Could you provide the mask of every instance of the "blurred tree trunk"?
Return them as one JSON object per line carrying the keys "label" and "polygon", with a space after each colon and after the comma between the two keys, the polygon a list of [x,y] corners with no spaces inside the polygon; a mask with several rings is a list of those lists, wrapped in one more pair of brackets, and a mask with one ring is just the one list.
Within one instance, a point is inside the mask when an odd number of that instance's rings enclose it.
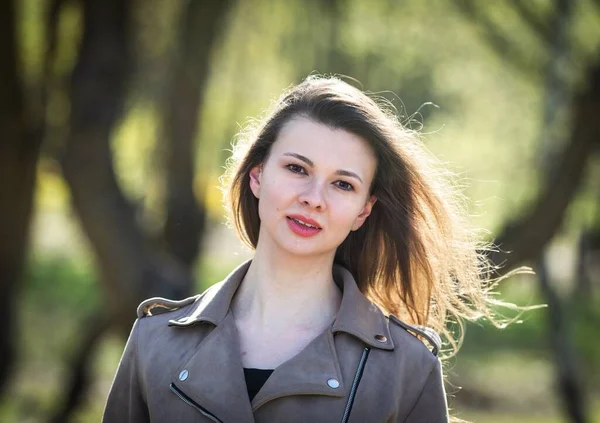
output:
{"label": "blurred tree trunk", "polygon": [[[559,131],[560,125],[564,125],[560,118],[561,111],[567,108],[568,100],[567,77],[562,70],[569,61],[570,52],[568,36],[572,15],[572,3],[568,0],[556,0],[549,26],[551,31],[542,128],[540,135],[539,150],[540,163],[546,174],[551,176],[546,181],[545,191],[534,208],[529,220],[521,220],[519,239],[511,240],[515,248],[520,248],[519,256],[533,254],[547,245],[558,229],[565,211],[575,195],[583,177],[586,162],[596,139],[600,133],[600,127],[590,121],[592,111],[600,112],[600,74],[597,69],[589,76],[593,86],[586,88],[585,94],[578,96],[575,104],[572,139],[563,157],[557,156],[553,148],[557,144],[556,135]],[[572,330],[573,314],[578,312],[573,309],[572,296],[560,296],[553,285],[547,264],[543,257],[538,263],[538,278],[544,301],[548,306],[548,334],[555,361],[557,391],[562,403],[564,416],[573,423],[584,423],[588,421],[585,392]],[[557,160],[562,160],[562,171],[558,171],[554,166]],[[581,128],[588,128],[589,132],[580,132]],[[546,224],[546,228],[535,225]],[[579,152],[572,146],[579,146]]]}
{"label": "blurred tree trunk", "polygon": [[73,205],[94,251],[102,283],[110,309],[90,316],[82,333],[86,334],[70,363],[71,375],[66,380],[64,399],[50,420],[54,422],[68,421],[70,415],[84,396],[89,384],[89,360],[93,346],[107,328],[115,327],[123,334],[127,333],[134,317],[137,304],[145,297],[159,295],[178,298],[186,295],[191,285],[191,276],[182,265],[153,246],[136,219],[136,210],[123,194],[116,179],[110,142],[112,132],[123,113],[132,67],[132,0],[82,0],[83,33],[76,65],[71,76],[70,92],[71,106],[70,126],[62,162],[63,174],[70,188]]}
{"label": "blurred tree trunk", "polygon": [[356,70],[356,61],[349,57],[348,53],[344,49],[341,41],[345,36],[343,30],[343,25],[345,17],[347,3],[341,0],[317,0],[318,4],[322,10],[323,15],[327,17],[329,27],[325,37],[322,43],[320,58],[318,65],[329,72],[345,75],[351,75],[354,77],[358,77]]}
{"label": "blurred tree trunk", "polygon": [[[544,262],[542,263],[539,278],[545,301],[549,308],[548,332],[555,357],[557,388],[563,404],[563,412],[566,418],[575,423],[584,423],[589,421],[586,400],[586,394],[579,364],[579,358],[574,344],[572,326],[574,309],[573,302],[574,295],[561,298],[553,287]],[[551,31],[550,44],[551,57],[546,87],[546,96],[540,153],[542,166],[549,168],[554,161],[552,147],[555,143],[553,139],[561,123],[559,117],[561,108],[565,107],[568,102],[566,76],[560,72],[569,60],[568,32],[571,25],[573,8],[571,0],[555,0],[555,13],[550,24]]]}
{"label": "blurred tree trunk", "polygon": [[36,168],[40,150],[40,138],[32,128],[33,121],[25,106],[18,59],[15,20],[15,2],[8,0],[0,2],[0,76],[3,85],[0,91],[0,321],[0,391],[4,388],[13,362],[15,345],[14,328],[17,319],[15,306],[19,283],[22,276],[28,241],[28,236],[33,204],[33,198],[36,176]]}
{"label": "blurred tree trunk", "polygon": [[178,38],[178,48],[164,112],[165,134],[166,145],[167,215],[164,231],[164,235],[167,251],[189,268],[197,258],[205,221],[204,194],[204,187],[197,184],[194,191],[195,162],[197,149],[196,138],[203,94],[210,74],[210,59],[214,44],[221,34],[227,12],[230,7],[230,1],[190,1],[184,13],[184,24]]}
{"label": "blurred tree trunk", "polygon": [[587,414],[586,398],[578,357],[574,344],[570,321],[574,321],[570,311],[570,300],[561,297],[555,290],[544,259],[538,261],[537,272],[543,296],[548,307],[548,329],[551,348],[554,354],[556,373],[556,386],[563,405],[564,414],[568,421],[575,423],[585,423],[589,421]]}
{"label": "blurred tree trunk", "polygon": [[116,180],[110,143],[110,137],[123,111],[132,66],[131,37],[131,0],[82,0],[84,30],[77,63],[71,78],[71,108],[70,129],[62,162],[63,172],[71,191],[73,205],[96,254],[103,284],[113,312],[118,315],[123,326],[128,326],[134,314],[136,305],[148,295],[159,295],[181,297],[189,292],[190,276],[186,269],[170,257],[154,248],[146,237],[136,218],[136,210],[123,194]]}
{"label": "blurred tree trunk", "polygon": [[[455,0],[455,4],[471,20],[485,27],[484,37],[492,49],[502,56],[511,65],[530,76],[537,74],[547,65],[547,72],[542,130],[540,137],[540,153],[542,169],[541,187],[529,210],[517,219],[506,224],[494,242],[503,250],[492,252],[489,257],[495,263],[509,270],[524,261],[536,261],[561,226],[565,212],[576,196],[582,184],[587,166],[600,138],[600,61],[597,56],[594,63],[589,64],[584,76],[584,84],[572,100],[568,99],[568,75],[564,74],[565,65],[574,48],[569,42],[569,29],[574,5],[568,0],[555,0],[552,5],[552,12],[548,21],[540,18],[538,12],[525,2],[513,1],[512,5],[523,23],[537,36],[548,53],[545,63],[531,63],[531,54],[511,44],[495,23],[483,11],[475,0]],[[558,393],[563,403],[564,414],[571,422],[582,423],[588,421],[585,393],[578,366],[577,356],[569,323],[572,317],[568,312],[581,313],[570,308],[571,299],[560,297],[552,285],[546,264],[542,258],[538,263],[540,289],[549,308],[549,337],[555,357]],[[558,143],[555,135],[560,124],[560,111],[568,107],[570,103],[570,133],[566,142]],[[555,144],[564,145],[562,151],[553,151]],[[580,266],[577,277],[582,278],[585,272]]]}
{"label": "blurred tree trunk", "polygon": [[112,308],[109,315],[93,315],[86,322],[86,335],[71,360],[71,376],[65,389],[64,400],[49,421],[58,422],[67,421],[89,387],[89,363],[90,353],[103,332],[112,325],[126,334],[131,325],[137,304],[143,299],[152,296],[179,298],[189,295],[192,288],[191,268],[197,256],[204,225],[203,198],[198,203],[194,191],[195,138],[202,96],[209,73],[210,53],[229,5],[227,1],[189,1],[183,14],[184,24],[178,40],[178,49],[164,111],[167,193],[167,217],[164,233],[165,250],[153,244],[136,219],[136,210],[123,194],[117,182],[110,145],[111,134],[122,115],[132,66],[132,53],[130,49],[134,29],[131,18],[133,0],[83,0],[83,37],[76,66],[71,78],[71,126],[62,163],[64,175],[72,192],[72,201],[97,258],[102,282]]}
{"label": "blurred tree trunk", "polygon": [[560,227],[565,212],[577,193],[583,179],[588,161],[600,138],[600,67],[600,61],[589,69],[586,76],[586,84],[574,100],[571,109],[572,118],[569,139],[561,153],[557,155],[556,162],[545,171],[541,188],[529,211],[516,221],[508,222],[500,232],[495,242],[504,251],[511,251],[508,255],[503,252],[492,253],[489,257],[496,263],[503,263],[504,269],[509,269],[525,261],[534,261],[536,256],[540,254],[545,245],[549,242]]}
{"label": "blurred tree trunk", "polygon": [[597,285],[600,280],[600,192],[596,193],[595,213],[589,226],[584,229],[580,236],[578,246],[577,275],[575,291],[574,295],[578,298],[587,302],[590,309],[594,307],[594,300],[599,288]]}
{"label": "blurred tree trunk", "polygon": [[[590,65],[583,76],[584,82],[569,104],[570,133],[566,142],[558,143],[564,147],[559,151],[550,151],[549,147],[543,153],[545,164],[542,171],[540,188],[529,209],[519,217],[505,224],[495,241],[502,250],[493,252],[488,256],[492,262],[502,266],[504,272],[523,262],[537,260],[546,245],[559,229],[565,213],[581,186],[590,157],[600,138],[600,121],[597,117],[600,112],[600,61],[597,57]],[[546,81],[547,98],[543,116],[549,127],[557,115],[556,103],[567,99],[565,75],[562,71],[565,51],[576,50],[577,46],[570,45],[566,36],[561,34],[557,28],[569,20],[571,4],[568,0],[558,0],[554,2],[549,21],[545,21],[533,7],[527,3],[515,1],[511,3],[517,16],[521,19],[520,23],[537,36],[543,49],[548,52],[546,59],[538,64],[531,61],[531,54],[512,44],[509,39],[493,21],[479,2],[472,0],[454,0],[454,4],[465,17],[484,29],[480,34],[493,51],[502,56],[503,60],[526,76],[535,79],[547,67],[549,71]],[[548,144],[555,140],[552,130],[542,133],[542,142]]]}

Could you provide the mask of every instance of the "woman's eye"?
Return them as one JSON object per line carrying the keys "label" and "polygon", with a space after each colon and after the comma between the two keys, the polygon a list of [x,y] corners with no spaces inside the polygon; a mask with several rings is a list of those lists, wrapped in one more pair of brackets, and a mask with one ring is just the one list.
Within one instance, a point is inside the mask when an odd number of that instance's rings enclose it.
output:
{"label": "woman's eye", "polygon": [[343,181],[338,181],[337,180],[336,185],[343,190],[347,191],[351,191],[355,189],[354,188],[353,185],[347,182]]}
{"label": "woman's eye", "polygon": [[304,168],[302,166],[295,164],[288,164],[286,167],[286,168],[295,173],[304,174],[306,173]]}

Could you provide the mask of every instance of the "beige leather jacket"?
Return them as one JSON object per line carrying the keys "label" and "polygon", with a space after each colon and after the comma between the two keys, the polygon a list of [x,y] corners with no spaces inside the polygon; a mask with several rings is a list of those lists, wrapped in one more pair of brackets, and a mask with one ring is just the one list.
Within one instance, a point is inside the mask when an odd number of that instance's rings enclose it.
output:
{"label": "beige leather jacket", "polygon": [[[399,422],[414,423],[440,423],[448,421],[447,406],[439,359],[412,333],[416,331],[392,316],[387,317],[360,292],[351,274],[341,266],[334,266],[334,279],[343,291],[343,297],[338,315],[332,326],[316,338],[302,351],[276,368],[253,400],[249,401],[240,355],[238,335],[229,305],[250,264],[246,262],[236,269],[223,281],[214,285],[202,294],[182,301],[172,301],[156,298],[143,302],[138,309],[138,316],[126,346],[107,400],[103,423],[186,422],[265,423],[281,422],[298,423],[352,422],[357,423]],[[151,312],[154,307],[163,307],[171,311],[152,316]]]}

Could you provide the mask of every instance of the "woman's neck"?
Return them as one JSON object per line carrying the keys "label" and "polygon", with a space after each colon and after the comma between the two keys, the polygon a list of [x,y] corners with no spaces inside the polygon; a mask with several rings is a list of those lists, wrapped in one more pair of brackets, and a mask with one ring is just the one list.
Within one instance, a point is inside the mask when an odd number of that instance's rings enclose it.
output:
{"label": "woman's neck", "polygon": [[258,248],[251,264],[232,302],[232,307],[236,320],[259,330],[267,330],[273,333],[281,333],[291,330],[321,331],[332,322],[339,308],[342,295],[332,278],[333,257],[303,257],[287,255],[277,249]]}

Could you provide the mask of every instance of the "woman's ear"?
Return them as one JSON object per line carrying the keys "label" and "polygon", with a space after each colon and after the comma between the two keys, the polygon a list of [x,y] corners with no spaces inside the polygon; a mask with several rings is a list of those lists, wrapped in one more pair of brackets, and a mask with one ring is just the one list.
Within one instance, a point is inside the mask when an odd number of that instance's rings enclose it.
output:
{"label": "woman's ear", "polygon": [[377,200],[376,195],[372,195],[367,201],[364,206],[354,223],[352,227],[352,231],[356,231],[363,225],[367,218],[371,213],[373,207]]}
{"label": "woman's ear", "polygon": [[258,199],[260,196],[260,189],[262,170],[262,165],[259,165],[252,168],[249,173],[250,181],[250,187],[254,195]]}

